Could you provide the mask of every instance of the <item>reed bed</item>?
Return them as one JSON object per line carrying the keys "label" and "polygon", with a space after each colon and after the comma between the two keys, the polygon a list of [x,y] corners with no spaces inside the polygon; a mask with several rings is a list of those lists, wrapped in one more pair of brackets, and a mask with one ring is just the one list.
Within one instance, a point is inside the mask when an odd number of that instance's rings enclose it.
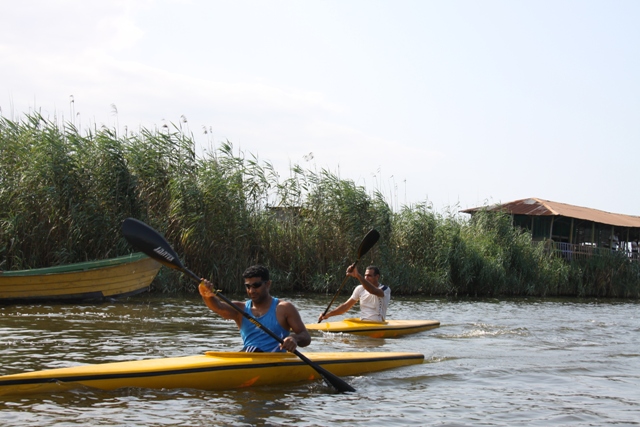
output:
{"label": "reed bed", "polygon": [[[640,290],[639,263],[631,263],[615,255],[568,263],[546,252],[541,245],[532,242],[530,234],[512,226],[508,215],[482,212],[469,219],[453,211],[438,213],[427,203],[405,206],[395,213],[380,192],[369,194],[366,189],[327,170],[311,171],[294,164],[288,172],[290,176],[283,179],[269,162],[264,162],[249,154],[235,150],[230,142],[223,143],[212,152],[198,157],[193,136],[177,126],[120,135],[113,129],[102,127],[82,132],[69,122],[61,125],[34,112],[17,121],[0,117],[0,270],[28,269],[117,256],[133,251],[118,231],[126,217],[136,217],[162,232],[190,269],[212,280],[222,291],[242,293],[241,273],[249,264],[262,263],[270,267],[277,291],[335,293],[343,278],[347,265],[355,260],[357,247],[368,230],[375,227],[382,236],[377,245],[360,261],[360,265],[377,264],[383,272],[383,282],[391,286],[394,294],[458,296],[563,296],[639,298]],[[171,269],[163,269],[153,285],[155,292],[195,292],[195,284]]]}

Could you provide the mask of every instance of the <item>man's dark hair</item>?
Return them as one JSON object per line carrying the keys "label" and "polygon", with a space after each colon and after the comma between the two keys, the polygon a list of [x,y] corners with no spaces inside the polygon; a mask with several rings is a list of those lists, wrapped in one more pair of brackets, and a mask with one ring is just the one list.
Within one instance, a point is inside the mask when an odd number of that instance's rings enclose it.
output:
{"label": "man's dark hair", "polygon": [[369,265],[371,266],[366,267],[366,270],[372,270],[374,271],[374,275],[380,275],[380,271],[378,267],[373,265]]}
{"label": "man's dark hair", "polygon": [[243,278],[247,278],[260,277],[264,281],[269,281],[269,271],[266,266],[260,265],[254,265],[247,268],[244,272],[242,276]]}

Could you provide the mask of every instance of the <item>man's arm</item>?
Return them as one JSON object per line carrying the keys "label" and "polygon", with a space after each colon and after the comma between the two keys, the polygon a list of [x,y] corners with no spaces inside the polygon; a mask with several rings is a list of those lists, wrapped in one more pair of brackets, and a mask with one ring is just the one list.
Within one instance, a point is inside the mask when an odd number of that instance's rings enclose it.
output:
{"label": "man's arm", "polygon": [[369,293],[375,295],[379,297],[383,297],[384,296],[384,292],[381,288],[376,287],[366,280],[367,279],[359,275],[357,276],[358,280]]}
{"label": "man's arm", "polygon": [[311,337],[303,322],[299,313],[295,306],[291,303],[286,301],[280,301],[277,308],[283,311],[286,322],[285,328],[291,331],[290,335],[283,339],[283,343],[281,344],[281,348],[291,352],[295,351],[296,347],[307,347],[311,342]]}
{"label": "man's arm", "polygon": [[318,319],[318,321],[324,320],[330,317],[338,315],[343,314],[350,310],[358,301],[350,298],[345,302],[337,307],[333,310],[328,312],[324,315],[321,314]]}
{"label": "man's arm", "polygon": [[[213,285],[207,280],[203,279],[198,288],[199,292],[201,295],[206,306],[222,317],[229,320],[234,320],[239,328],[241,325],[243,315],[241,313],[218,298],[213,290]],[[243,311],[244,307],[237,304],[235,305]]]}

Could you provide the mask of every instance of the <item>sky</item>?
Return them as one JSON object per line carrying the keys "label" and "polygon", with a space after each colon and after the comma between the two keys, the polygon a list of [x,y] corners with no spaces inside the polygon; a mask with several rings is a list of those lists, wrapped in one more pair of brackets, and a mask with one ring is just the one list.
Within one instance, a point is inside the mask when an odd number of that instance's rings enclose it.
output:
{"label": "sky", "polygon": [[179,125],[193,133],[200,153],[213,150],[229,140],[237,152],[272,163],[283,178],[288,178],[292,164],[314,171],[325,169],[368,190],[381,192],[394,210],[424,202],[442,213],[532,197],[630,215],[640,215],[640,2],[635,0],[501,0],[326,0],[322,1],[264,0],[0,0],[0,116],[16,121],[35,110],[49,118],[72,122],[82,129],[105,126],[121,130],[155,129],[167,124]]}

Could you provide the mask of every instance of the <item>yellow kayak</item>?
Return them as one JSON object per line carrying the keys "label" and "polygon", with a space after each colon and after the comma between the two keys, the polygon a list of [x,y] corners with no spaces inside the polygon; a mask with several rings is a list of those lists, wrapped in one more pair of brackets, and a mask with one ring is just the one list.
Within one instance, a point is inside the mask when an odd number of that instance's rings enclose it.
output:
{"label": "yellow kayak", "polygon": [[419,332],[439,327],[440,322],[436,320],[390,320],[381,322],[362,320],[355,318],[349,318],[341,321],[306,324],[306,328],[310,331],[317,331],[341,333],[347,333],[359,335],[363,335],[375,338],[387,338],[400,336]]}
{"label": "yellow kayak", "polygon": [[[222,390],[314,380],[321,378],[318,372],[292,353],[207,352],[201,355],[85,365],[0,376],[0,395],[11,395],[58,392],[81,387],[91,387],[104,390],[132,387],[163,389],[189,388],[207,390]],[[385,352],[333,352],[329,353],[305,353],[306,357],[337,376],[349,376],[423,363],[424,355],[417,353]]]}

